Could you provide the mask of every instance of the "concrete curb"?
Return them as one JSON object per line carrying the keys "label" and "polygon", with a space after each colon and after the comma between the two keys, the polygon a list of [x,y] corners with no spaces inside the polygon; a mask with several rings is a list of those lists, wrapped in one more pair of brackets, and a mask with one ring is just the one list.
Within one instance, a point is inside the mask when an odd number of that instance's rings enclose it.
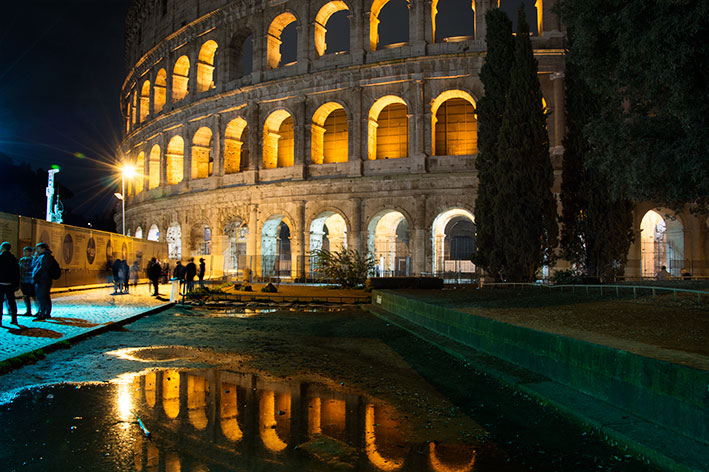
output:
{"label": "concrete curb", "polygon": [[370,305],[365,307],[369,312],[383,320],[396,326],[433,345],[452,356],[475,365],[476,369],[553,409],[568,419],[596,432],[598,436],[612,445],[664,470],[687,472],[709,471],[709,448],[705,445],[682,436],[620,408],[556,382],[509,362],[436,332],[378,306]]}
{"label": "concrete curb", "polygon": [[[67,338],[59,339],[55,342],[43,346],[39,348],[30,350],[18,355],[3,360],[3,362],[11,363],[15,359],[19,359],[25,356],[42,352],[46,354],[66,347],[67,343],[73,344],[94,336],[104,333],[113,329],[136,321],[141,318],[158,313],[173,307],[176,303],[168,303],[133,315],[116,321],[90,328],[83,332]],[[11,367],[6,373],[21,367],[23,364],[16,367]]]}

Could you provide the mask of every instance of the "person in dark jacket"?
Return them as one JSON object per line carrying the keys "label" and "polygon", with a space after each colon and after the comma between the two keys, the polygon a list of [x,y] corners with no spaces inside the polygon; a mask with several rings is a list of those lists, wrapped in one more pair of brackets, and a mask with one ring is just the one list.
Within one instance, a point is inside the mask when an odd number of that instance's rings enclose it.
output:
{"label": "person in dark jacket", "polygon": [[114,287],[114,291],[111,295],[116,295],[120,293],[122,288],[120,284],[120,271],[122,267],[121,259],[115,259],[112,263],[111,267],[111,271],[113,280]]}
{"label": "person in dark jacket", "polygon": [[206,270],[205,258],[200,258],[199,263],[198,276],[200,287],[200,288],[204,289],[204,278]]}
{"label": "person in dark jacket", "polygon": [[23,250],[23,257],[19,260],[20,278],[20,286],[23,296],[26,308],[26,313],[22,316],[32,316],[32,309],[31,298],[35,296],[34,291],[34,286],[32,280],[32,266],[34,259],[34,249],[31,247],[25,247]]}
{"label": "person in dark jacket", "polygon": [[159,262],[158,263],[154,256],[149,262],[147,270],[147,275],[153,287],[154,287],[153,296],[159,296],[158,283],[160,278],[162,274],[162,268]]}
{"label": "person in dark jacket", "polygon": [[185,276],[185,266],[182,265],[181,261],[177,261],[176,265],[173,271],[173,278],[179,280],[179,293],[181,294],[183,293]]}
{"label": "person in dark jacket", "polygon": [[186,289],[186,293],[191,293],[194,288],[194,279],[197,273],[197,269],[193,258],[190,258],[188,263],[185,267],[185,275]]}
{"label": "person in dark jacket", "polygon": [[129,294],[129,278],[130,268],[128,264],[127,265],[127,260],[121,260],[119,270],[119,283],[120,289],[122,294]]}
{"label": "person in dark jacket", "polygon": [[2,324],[2,317],[5,299],[7,300],[10,312],[12,324],[18,325],[17,316],[17,308],[15,298],[15,292],[19,287],[20,282],[19,263],[17,259],[11,252],[11,244],[8,242],[3,242],[0,246],[0,327]]}
{"label": "person in dark jacket", "polygon": [[51,276],[50,269],[53,257],[48,245],[43,242],[39,242],[36,247],[37,254],[34,260],[33,265],[32,279],[35,287],[35,293],[39,306],[38,313],[36,319],[41,320],[51,318],[51,312],[52,306],[50,292],[53,280]]}

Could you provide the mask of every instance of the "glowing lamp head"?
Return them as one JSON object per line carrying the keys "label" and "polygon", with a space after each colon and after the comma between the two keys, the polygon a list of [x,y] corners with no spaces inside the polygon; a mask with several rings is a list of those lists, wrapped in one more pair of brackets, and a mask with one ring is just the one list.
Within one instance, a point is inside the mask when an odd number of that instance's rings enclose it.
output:
{"label": "glowing lamp head", "polygon": [[122,176],[129,179],[135,177],[137,172],[136,171],[136,167],[131,164],[124,164],[122,168],[121,169]]}

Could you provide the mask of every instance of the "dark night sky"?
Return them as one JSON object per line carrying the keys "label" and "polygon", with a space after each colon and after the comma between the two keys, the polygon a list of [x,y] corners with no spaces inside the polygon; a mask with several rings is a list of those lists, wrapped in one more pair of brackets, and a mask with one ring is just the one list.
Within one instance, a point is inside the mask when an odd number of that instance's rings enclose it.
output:
{"label": "dark night sky", "polygon": [[[0,159],[11,158],[15,163],[28,162],[35,168],[47,168],[56,163],[63,168],[56,178],[76,195],[64,203],[68,210],[88,217],[106,213],[116,202],[113,193],[120,190],[109,165],[115,161],[113,154],[121,138],[122,126],[119,107],[120,88],[125,76],[124,51],[124,19],[131,0],[34,0],[26,2],[3,2],[0,20]],[[442,36],[466,33],[468,20],[456,18],[456,12],[469,10],[469,0],[445,0],[439,4]],[[513,16],[520,0],[506,0],[501,7]],[[526,0],[529,22],[534,25],[533,0]],[[396,31],[382,31],[382,40]]]}
{"label": "dark night sky", "polygon": [[105,165],[113,162],[113,152],[121,136],[119,101],[120,87],[125,76],[124,55],[124,20],[130,0],[35,0],[27,2],[3,2],[0,26],[0,159],[11,158],[15,163],[28,162],[35,168],[46,168],[57,163],[63,168],[56,178],[74,192],[75,197],[64,202],[66,207],[86,216],[105,211],[115,203],[113,192],[120,190],[109,182],[111,170]]}

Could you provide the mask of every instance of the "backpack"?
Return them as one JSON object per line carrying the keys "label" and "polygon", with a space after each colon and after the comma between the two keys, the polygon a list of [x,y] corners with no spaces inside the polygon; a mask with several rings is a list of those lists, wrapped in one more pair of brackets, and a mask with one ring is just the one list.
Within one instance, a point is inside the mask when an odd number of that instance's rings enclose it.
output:
{"label": "backpack", "polygon": [[49,255],[50,260],[49,269],[49,275],[51,279],[56,280],[60,278],[62,274],[62,271],[57,261],[53,256]]}

